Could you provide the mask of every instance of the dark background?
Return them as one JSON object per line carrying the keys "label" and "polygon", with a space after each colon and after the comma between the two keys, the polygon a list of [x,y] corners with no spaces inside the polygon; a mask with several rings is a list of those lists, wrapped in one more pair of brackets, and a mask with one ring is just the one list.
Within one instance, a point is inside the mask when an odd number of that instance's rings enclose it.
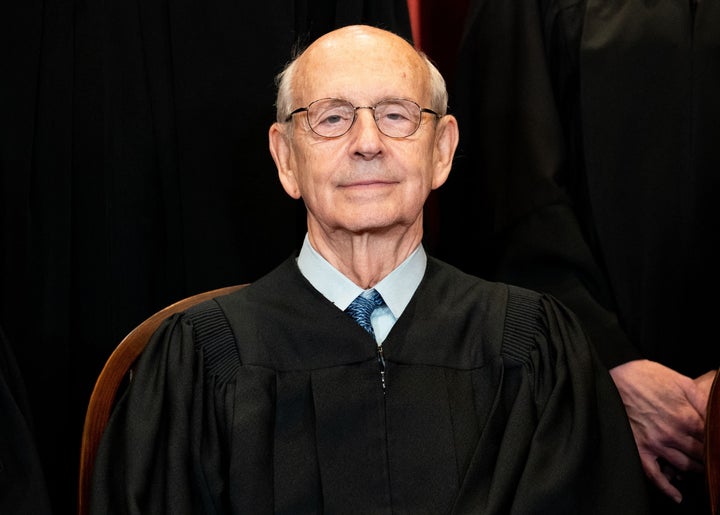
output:
{"label": "dark background", "polygon": [[[720,184],[720,2],[665,0],[271,0],[261,2],[232,0],[25,0],[5,4],[0,20],[0,349],[0,513],[21,485],[30,485],[24,499],[42,499],[43,483],[34,473],[43,470],[55,514],[75,513],[80,435],[89,394],[107,356],[131,329],[160,308],[188,295],[227,285],[251,282],[277,265],[299,246],[305,230],[304,207],[283,193],[268,149],[267,131],[274,118],[274,77],[291,56],[291,49],[343,24],[366,23],[391,29],[410,39],[436,62],[450,84],[450,112],[458,116],[461,138],[450,180],[427,202],[425,244],[431,253],[475,274],[552,292],[579,314],[608,367],[641,354],[693,377],[720,365],[715,325],[720,285],[720,217],[715,206]],[[13,450],[34,439],[41,469],[28,451],[26,476],[14,474]],[[5,360],[6,348],[13,350],[18,365]]]}

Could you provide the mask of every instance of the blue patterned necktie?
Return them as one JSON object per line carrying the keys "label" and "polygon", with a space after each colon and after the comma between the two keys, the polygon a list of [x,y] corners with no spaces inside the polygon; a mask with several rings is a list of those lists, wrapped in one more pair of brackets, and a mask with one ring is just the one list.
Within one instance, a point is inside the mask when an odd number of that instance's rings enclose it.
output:
{"label": "blue patterned necktie", "polygon": [[370,322],[370,318],[373,311],[384,304],[383,297],[374,289],[362,293],[346,308],[345,312],[349,314],[355,321],[369,333],[374,335],[374,331]]}

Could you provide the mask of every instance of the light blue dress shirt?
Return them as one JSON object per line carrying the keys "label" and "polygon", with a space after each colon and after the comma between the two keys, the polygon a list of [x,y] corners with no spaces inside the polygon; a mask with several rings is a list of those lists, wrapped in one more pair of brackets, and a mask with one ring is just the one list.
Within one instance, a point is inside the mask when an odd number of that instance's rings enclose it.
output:
{"label": "light blue dress shirt", "polygon": [[[400,265],[374,287],[382,296],[387,305],[374,311],[370,318],[378,345],[382,343],[410,301],[424,275],[427,263],[427,256],[421,243]],[[357,296],[365,291],[336,269],[313,248],[306,233],[297,261],[301,273],[318,291],[340,309],[344,311]]]}

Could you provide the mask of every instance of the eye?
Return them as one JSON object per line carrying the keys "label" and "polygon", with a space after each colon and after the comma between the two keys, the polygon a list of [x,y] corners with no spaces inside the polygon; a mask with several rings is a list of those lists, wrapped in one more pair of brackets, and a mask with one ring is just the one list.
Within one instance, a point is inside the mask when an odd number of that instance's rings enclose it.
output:
{"label": "eye", "polygon": [[354,113],[354,109],[350,106],[346,104],[333,102],[325,102],[311,106],[310,121],[313,128],[330,129],[340,127],[345,127],[352,123]]}
{"label": "eye", "polygon": [[402,106],[396,105],[392,105],[386,106],[379,112],[380,117],[384,118],[388,121],[399,122],[405,121],[410,119],[410,114]]}
{"label": "eye", "polygon": [[347,117],[347,114],[343,112],[335,112],[331,112],[323,113],[318,120],[318,124],[329,125],[335,125],[344,123],[352,117]]}
{"label": "eye", "polygon": [[393,121],[413,120],[417,118],[419,109],[413,102],[402,100],[390,100],[379,103],[376,107],[376,115],[385,119]]}

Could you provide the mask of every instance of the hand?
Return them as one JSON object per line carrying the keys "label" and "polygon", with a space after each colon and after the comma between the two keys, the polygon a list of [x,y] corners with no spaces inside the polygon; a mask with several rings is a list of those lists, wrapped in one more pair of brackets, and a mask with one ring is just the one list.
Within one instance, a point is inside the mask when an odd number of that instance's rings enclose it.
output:
{"label": "hand", "polygon": [[649,479],[666,495],[679,503],[682,499],[681,491],[672,483],[688,472],[701,472],[703,468],[704,438],[704,423],[707,400],[714,370],[699,377],[696,381],[658,363],[647,360],[636,360],[614,367],[610,372],[625,406],[644,470]]}

